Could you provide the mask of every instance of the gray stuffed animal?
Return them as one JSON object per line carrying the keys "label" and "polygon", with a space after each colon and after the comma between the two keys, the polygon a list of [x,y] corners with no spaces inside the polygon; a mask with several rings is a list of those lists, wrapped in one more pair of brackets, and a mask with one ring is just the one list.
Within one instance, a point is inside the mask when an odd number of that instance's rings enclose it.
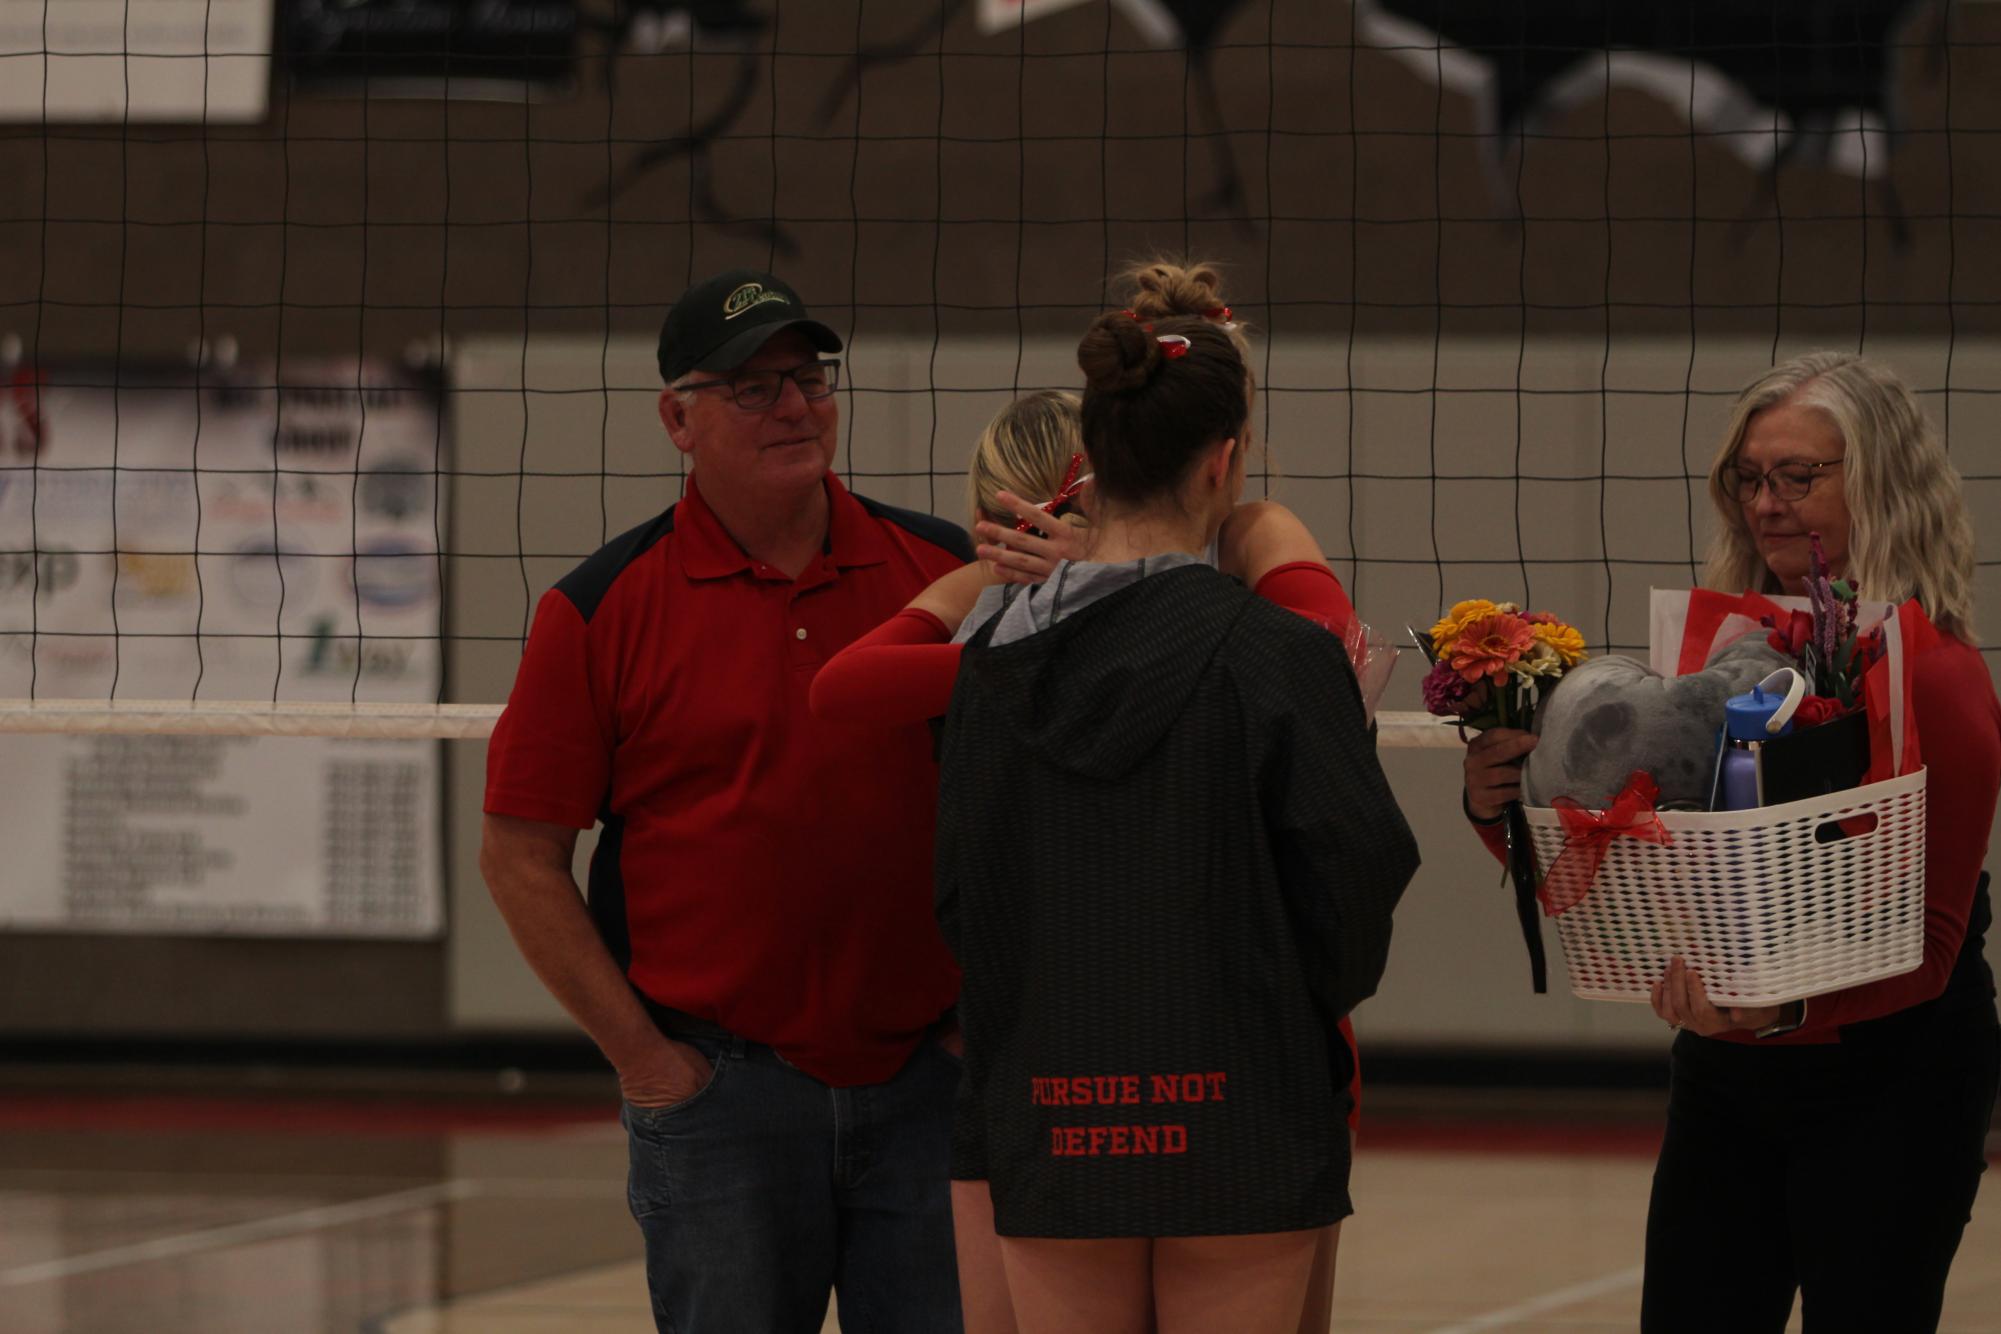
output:
{"label": "gray stuffed animal", "polygon": [[1720,651],[1704,671],[1666,679],[1635,659],[1610,655],[1587,660],[1567,673],[1537,711],[1536,730],[1542,738],[1524,765],[1523,798],[1526,804],[1545,807],[1563,795],[1595,810],[1610,806],[1634,770],[1647,770],[1660,786],[1660,808],[1706,809],[1716,753],[1716,735],[1723,722],[1725,702],[1791,662],[1754,631]]}

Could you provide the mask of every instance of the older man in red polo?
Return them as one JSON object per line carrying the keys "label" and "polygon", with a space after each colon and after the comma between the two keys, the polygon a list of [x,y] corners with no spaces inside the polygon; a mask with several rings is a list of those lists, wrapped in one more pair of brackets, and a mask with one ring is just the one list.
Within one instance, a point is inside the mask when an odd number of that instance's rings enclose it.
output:
{"label": "older man in red polo", "polygon": [[[930,1334],[960,1328],[947,1180],[956,1061],[937,1040],[959,982],[931,915],[931,818],[936,779],[926,730],[856,732],[811,717],[806,695],[817,666],[972,555],[954,525],[852,496],[834,475],[840,340],[775,276],[738,270],[695,284],[669,312],[660,340],[661,420],[692,468],[681,503],[605,546],[543,596],[489,757],[481,870],[528,963],[618,1070],[631,1151],[629,1199],[646,1241],[648,1279],[658,1328],[714,1334],[819,1330],[831,1288],[860,1328]],[[585,902],[570,870],[578,831],[602,823]]]}

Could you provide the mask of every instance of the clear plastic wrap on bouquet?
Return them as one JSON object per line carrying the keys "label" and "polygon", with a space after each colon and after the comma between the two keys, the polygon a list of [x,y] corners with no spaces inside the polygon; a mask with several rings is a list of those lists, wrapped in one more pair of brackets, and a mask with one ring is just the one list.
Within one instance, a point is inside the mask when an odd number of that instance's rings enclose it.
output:
{"label": "clear plastic wrap on bouquet", "polygon": [[1357,618],[1350,620],[1342,633],[1344,644],[1358,681],[1366,719],[1373,722],[1377,708],[1396,666],[1401,650],[1389,643],[1386,635]]}

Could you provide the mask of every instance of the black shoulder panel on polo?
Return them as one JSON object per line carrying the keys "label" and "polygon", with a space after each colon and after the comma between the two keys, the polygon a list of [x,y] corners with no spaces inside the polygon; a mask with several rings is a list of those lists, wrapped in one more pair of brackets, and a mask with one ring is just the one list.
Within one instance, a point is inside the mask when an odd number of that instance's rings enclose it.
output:
{"label": "black shoulder panel on polo", "polygon": [[917,537],[969,563],[975,558],[972,545],[965,531],[956,524],[932,515],[888,505],[859,495],[853,496],[872,517],[892,522]]}
{"label": "black shoulder panel on polo", "polygon": [[614,538],[554,585],[577,609],[584,621],[588,623],[620,573],[665,536],[673,533],[675,508],[671,506],[659,516]]}

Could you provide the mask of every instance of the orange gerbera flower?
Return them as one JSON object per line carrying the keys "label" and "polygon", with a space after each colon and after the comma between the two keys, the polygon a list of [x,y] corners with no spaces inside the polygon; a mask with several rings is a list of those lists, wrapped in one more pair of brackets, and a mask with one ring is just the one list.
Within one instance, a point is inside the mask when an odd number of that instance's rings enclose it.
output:
{"label": "orange gerbera flower", "polygon": [[1491,600],[1483,599],[1459,601],[1431,628],[1429,639],[1434,646],[1441,648],[1449,641],[1458,637],[1466,624],[1483,617],[1490,616],[1503,609]]}
{"label": "orange gerbera flower", "polygon": [[1470,683],[1488,679],[1498,682],[1504,678],[1510,665],[1532,649],[1535,643],[1534,627],[1517,615],[1499,613],[1470,620],[1464,625],[1458,637],[1446,650],[1452,669]]}

